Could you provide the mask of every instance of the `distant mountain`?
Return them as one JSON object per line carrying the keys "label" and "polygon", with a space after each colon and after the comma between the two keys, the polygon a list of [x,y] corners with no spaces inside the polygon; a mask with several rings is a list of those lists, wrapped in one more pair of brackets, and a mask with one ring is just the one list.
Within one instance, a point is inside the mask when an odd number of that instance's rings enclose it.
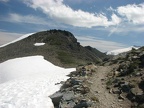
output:
{"label": "distant mountain", "polygon": [[36,55],[40,55],[44,56],[45,59],[51,62],[56,65],[66,67],[71,67],[75,66],[79,64],[85,64],[90,62],[97,63],[101,62],[102,60],[106,55],[103,53],[102,53],[96,49],[89,46],[85,47],[81,46],[79,42],[77,42],[77,40],[72,33],[69,32],[64,30],[50,30],[48,31],[44,31],[32,34],[30,34],[23,36],[15,41],[0,47],[0,62],[6,61],[6,60],[15,58],[19,57],[32,56]]}
{"label": "distant mountain", "polygon": [[137,49],[141,47],[135,46],[131,46],[131,47],[120,49],[114,50],[107,52],[107,55],[117,55],[121,53],[127,52],[132,50],[132,48]]}

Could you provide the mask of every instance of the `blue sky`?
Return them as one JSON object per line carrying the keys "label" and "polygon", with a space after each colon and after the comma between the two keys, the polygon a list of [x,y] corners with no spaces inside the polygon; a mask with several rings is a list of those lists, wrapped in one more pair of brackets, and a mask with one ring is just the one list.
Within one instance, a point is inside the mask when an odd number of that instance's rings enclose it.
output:
{"label": "blue sky", "polygon": [[98,49],[103,52],[135,45],[144,46],[144,0],[121,0],[117,1],[113,0],[0,0],[0,45],[4,44],[19,37],[24,34],[42,31],[42,30],[57,29],[67,30],[73,33],[80,43],[85,46],[88,45],[92,46]]}

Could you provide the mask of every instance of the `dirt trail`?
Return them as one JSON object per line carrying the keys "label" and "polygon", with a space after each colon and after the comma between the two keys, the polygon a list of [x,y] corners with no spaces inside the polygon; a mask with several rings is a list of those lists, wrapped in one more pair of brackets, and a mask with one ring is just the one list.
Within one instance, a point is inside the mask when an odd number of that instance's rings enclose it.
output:
{"label": "dirt trail", "polygon": [[105,66],[98,66],[97,71],[95,74],[95,75],[92,76],[91,81],[94,83],[91,86],[91,91],[92,89],[91,93],[92,91],[94,95],[95,94],[99,101],[99,103],[98,107],[95,108],[130,108],[125,104],[124,100],[123,102],[119,102],[118,98],[114,94],[110,94],[108,90],[106,88],[106,83],[105,78],[106,80],[107,73],[111,71],[111,67],[107,66],[103,67]]}

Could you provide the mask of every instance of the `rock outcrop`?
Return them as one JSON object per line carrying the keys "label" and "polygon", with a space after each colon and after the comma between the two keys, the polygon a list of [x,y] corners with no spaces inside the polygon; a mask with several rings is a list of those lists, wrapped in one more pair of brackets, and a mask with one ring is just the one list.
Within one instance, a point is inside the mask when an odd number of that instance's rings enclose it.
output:
{"label": "rock outcrop", "polygon": [[134,49],[126,54],[125,56],[120,56],[120,54],[118,58],[112,60],[110,64],[114,65],[113,72],[110,72],[112,73],[108,75],[108,79],[107,88],[110,89],[110,93],[117,94],[119,99],[126,100],[124,99],[128,99],[130,100],[132,104],[131,107],[134,108],[143,108],[144,98],[144,47],[143,47],[137,50]]}
{"label": "rock outcrop", "polygon": [[[61,82],[63,85],[60,90],[61,91],[59,91],[51,96],[50,96],[53,101],[53,104],[54,102],[56,108],[86,108],[94,106],[96,106],[97,100],[92,99],[94,98],[89,97],[90,91],[90,86],[92,82],[89,81],[89,77],[95,72],[96,72],[96,68],[97,68],[95,65],[91,64],[84,66],[78,66],[76,71],[74,72],[72,72],[69,76],[71,77],[65,82]],[[59,100],[59,105],[58,103]]]}

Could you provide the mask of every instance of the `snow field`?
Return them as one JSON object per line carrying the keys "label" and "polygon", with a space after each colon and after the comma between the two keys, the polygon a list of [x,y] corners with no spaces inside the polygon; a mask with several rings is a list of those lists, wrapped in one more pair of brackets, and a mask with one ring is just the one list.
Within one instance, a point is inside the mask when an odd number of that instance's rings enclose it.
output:
{"label": "snow field", "polygon": [[41,46],[45,45],[45,43],[35,43],[34,46]]}
{"label": "snow field", "polygon": [[131,47],[120,49],[114,50],[107,52],[107,55],[117,55],[121,53],[127,52],[131,50],[132,50],[132,48],[138,49],[138,47],[131,46]]}
{"label": "snow field", "polygon": [[55,84],[68,79],[67,75],[71,72],[76,70],[75,69],[75,68],[66,69],[56,66],[49,62],[45,60],[44,60],[43,56],[29,56],[31,57],[27,57],[12,59],[7,61],[0,64],[0,108],[54,108],[53,104],[51,100],[48,96],[49,96],[59,90],[61,85],[55,85]]}

